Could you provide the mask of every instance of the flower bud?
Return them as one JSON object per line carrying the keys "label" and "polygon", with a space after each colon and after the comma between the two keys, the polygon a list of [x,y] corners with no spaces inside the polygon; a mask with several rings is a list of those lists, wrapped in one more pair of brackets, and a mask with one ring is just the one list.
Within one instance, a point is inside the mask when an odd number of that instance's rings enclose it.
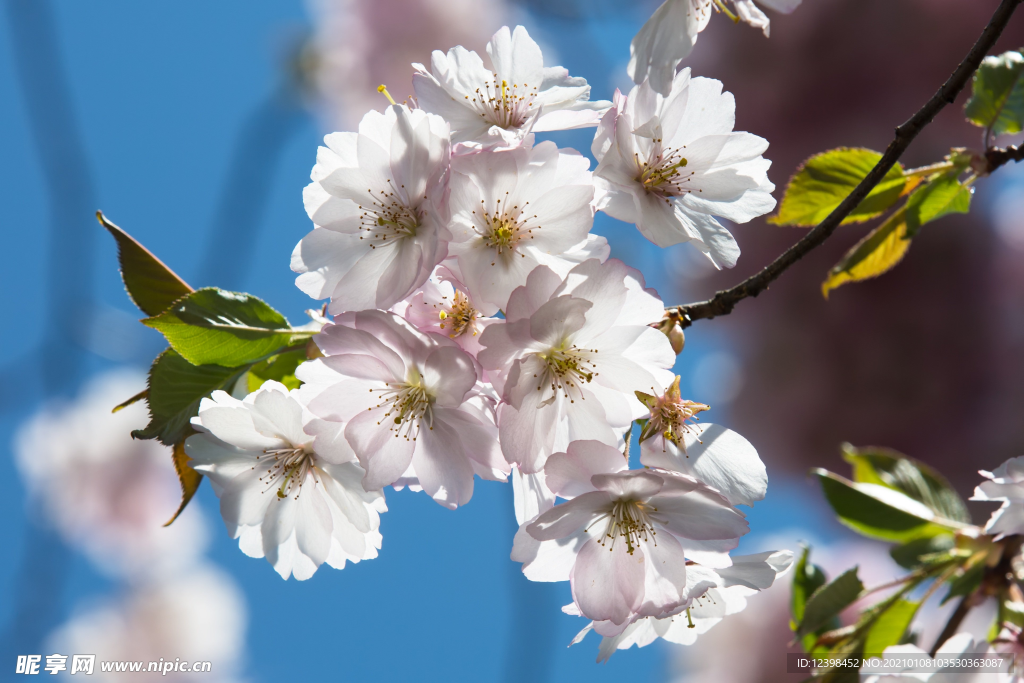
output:
{"label": "flower bud", "polygon": [[657,329],[667,336],[674,351],[677,355],[683,351],[685,344],[685,335],[674,314],[669,314],[657,325]]}

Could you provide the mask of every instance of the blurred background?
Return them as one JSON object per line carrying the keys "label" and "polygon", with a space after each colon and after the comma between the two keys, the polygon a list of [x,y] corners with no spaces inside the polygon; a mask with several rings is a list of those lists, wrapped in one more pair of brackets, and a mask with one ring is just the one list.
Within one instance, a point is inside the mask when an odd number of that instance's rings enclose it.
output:
{"label": "blurred background", "polygon": [[[203,659],[214,663],[202,680],[473,681],[781,681],[786,664],[788,580],[751,599],[747,612],[722,622],[690,649],[663,643],[617,653],[607,665],[596,665],[597,637],[566,647],[584,623],[559,611],[570,600],[568,584],[529,584],[508,557],[515,526],[509,486],[479,481],[472,504],[450,513],[421,494],[389,492],[381,557],[336,571],[324,566],[309,582],[281,581],[267,562],[245,557],[224,530],[211,489],[204,485],[187,513],[167,530],[160,526],[177,507],[177,485],[166,448],[126,437],[147,418],[141,406],[110,416],[109,408],[144,388],[144,370],[163,346],[158,333],[143,327],[119,280],[113,242],[92,217],[100,208],[194,285],[250,291],[301,323],[312,302],[296,289],[288,265],[291,248],[311,227],[300,198],[323,134],[353,128],[367,109],[386,106],[375,87],[384,82],[399,101],[411,93],[409,62],[429,62],[430,51],[460,44],[479,51],[500,25],[523,23],[544,49],[545,61],[589,80],[594,100],[628,88],[629,41],[657,3],[614,0],[280,0],[269,2],[175,0],[0,0],[0,188],[4,335],[0,335],[0,505],[0,680],[8,678],[18,654],[96,653],[99,659]],[[845,286],[823,301],[818,288],[827,270],[867,230],[850,225],[733,315],[693,326],[677,366],[685,396],[713,405],[705,420],[735,428],[756,446],[770,473],[769,496],[752,510],[741,552],[810,544],[831,574],[861,562],[869,585],[896,575],[883,545],[862,542],[834,523],[806,469],[818,465],[845,472],[838,444],[891,446],[943,470],[966,498],[984,470],[1024,450],[1024,167],[1007,167],[979,184],[970,216],[950,216],[928,226],[895,271],[869,283]],[[772,15],[772,38],[714,16],[687,64],[699,75],[721,79],[737,99],[737,128],[767,137],[777,195],[801,159],[837,145],[884,148],[899,125],[931,95],[966,53],[997,4],[995,0],[806,0],[793,15]],[[732,228],[745,254],[734,271],[718,273],[690,246],[658,250],[630,227],[599,214],[594,231],[609,238],[615,256],[642,270],[668,304],[702,299],[761,268],[803,233],[757,221]],[[960,115],[964,95],[921,135],[903,160],[909,167],[938,161],[953,146],[979,146],[981,134]],[[999,51],[1024,45],[1024,17],[1016,16],[999,42]],[[550,136],[589,155],[591,129]],[[978,522],[991,510],[972,504]]]}

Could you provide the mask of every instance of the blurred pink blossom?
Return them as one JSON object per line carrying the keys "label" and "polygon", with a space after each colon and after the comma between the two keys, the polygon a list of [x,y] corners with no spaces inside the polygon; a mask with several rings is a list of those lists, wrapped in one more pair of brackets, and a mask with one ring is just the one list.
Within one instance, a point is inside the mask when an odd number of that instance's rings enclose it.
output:
{"label": "blurred pink blossom", "polygon": [[412,95],[412,62],[429,63],[432,50],[447,50],[456,44],[481,53],[493,33],[504,24],[508,13],[503,0],[309,0],[316,27],[314,41],[318,57],[316,81],[326,105],[325,117],[327,126],[336,130],[352,130],[368,109],[384,109],[388,102],[377,91],[377,85],[385,84],[398,102]]}
{"label": "blurred pink blossom", "polygon": [[171,450],[155,441],[133,440],[131,430],[145,427],[148,420],[145,403],[141,401],[112,414],[111,410],[146,386],[144,374],[133,371],[120,371],[95,378],[72,403],[46,405],[19,430],[15,438],[15,460],[29,493],[66,542],[84,552],[91,561],[108,574],[128,578],[171,571],[195,561],[207,546],[208,530],[197,506],[191,506],[169,527],[162,526],[177,510],[181,493],[171,459]]}

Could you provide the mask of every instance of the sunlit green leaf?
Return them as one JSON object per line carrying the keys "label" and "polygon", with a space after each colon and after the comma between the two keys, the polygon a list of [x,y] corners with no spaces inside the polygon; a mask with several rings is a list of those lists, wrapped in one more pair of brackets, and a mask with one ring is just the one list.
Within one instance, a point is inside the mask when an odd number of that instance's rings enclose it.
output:
{"label": "sunlit green leaf", "polygon": [[888,271],[901,260],[909,248],[911,241],[907,235],[906,212],[905,207],[896,212],[854,246],[837,265],[832,268],[822,286],[822,293],[827,299],[830,291],[849,282],[858,282],[876,277]]}
{"label": "sunlit green leaf", "polygon": [[289,389],[296,389],[302,384],[295,376],[296,368],[307,358],[306,349],[303,348],[274,356],[253,366],[249,371],[248,380],[248,390],[252,392],[258,390],[266,380],[278,381]]}
{"label": "sunlit green leaf", "polygon": [[965,113],[969,121],[983,128],[990,128],[995,135],[1020,132],[1024,126],[1024,54],[1019,50],[1007,52],[1001,55],[986,57],[975,73],[973,79],[972,95],[965,106]]}
{"label": "sunlit green leaf", "polygon": [[868,537],[897,542],[905,542],[914,538],[949,533],[950,527],[936,523],[936,516],[928,507],[898,491],[878,484],[856,483],[822,469],[813,469],[811,473],[818,477],[826,497],[841,523]]}
{"label": "sunlit green leaf", "polygon": [[124,283],[130,298],[143,312],[150,316],[158,315],[168,308],[177,300],[193,291],[188,285],[159,259],[123,230],[106,219],[102,212],[97,212],[97,219],[111,234],[117,242],[119,262]]}
{"label": "sunlit green leaf", "polygon": [[907,236],[912,238],[923,225],[951,213],[965,213],[969,211],[973,189],[959,182],[958,177],[960,170],[955,169],[932,180],[911,193],[906,205]]}
{"label": "sunlit green leaf", "polygon": [[285,317],[258,298],[247,294],[231,292],[215,288],[204,288],[191,293],[160,314],[142,321],[163,333],[174,350],[194,365],[213,364],[234,367],[262,358],[300,339],[309,338],[311,331],[293,331]]}
{"label": "sunlit green leaf", "polygon": [[894,601],[880,614],[874,618],[874,622],[867,633],[864,649],[865,654],[880,655],[888,647],[898,644],[903,640],[904,636],[920,606],[919,602],[909,601],[901,598]]}
{"label": "sunlit green leaf", "polygon": [[[860,148],[838,148],[813,156],[804,162],[789,181],[777,214],[768,219],[770,223],[778,225],[813,226],[825,219],[853,190],[879,161],[882,155],[872,150]],[[902,194],[907,182],[901,165],[896,163],[860,204],[844,219],[843,223],[862,222],[879,215],[896,202]]]}
{"label": "sunlit green leaf", "polygon": [[843,458],[853,466],[853,480],[857,482],[879,484],[899,491],[929,507],[934,513],[949,520],[969,524],[971,519],[964,502],[944,476],[926,464],[906,456],[894,450],[876,447],[856,448],[849,444],[842,444]]}

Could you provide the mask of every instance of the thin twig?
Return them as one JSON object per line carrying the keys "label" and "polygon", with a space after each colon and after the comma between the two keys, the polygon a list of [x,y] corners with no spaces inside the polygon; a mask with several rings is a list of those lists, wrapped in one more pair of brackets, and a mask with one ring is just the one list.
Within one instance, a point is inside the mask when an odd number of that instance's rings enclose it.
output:
{"label": "thin twig", "polygon": [[845,200],[826,218],[774,261],[756,274],[730,289],[720,291],[709,300],[679,306],[680,327],[686,328],[696,320],[729,314],[738,302],[749,297],[756,297],[787,269],[830,237],[846,216],[852,212],[894,165],[917,136],[947,104],[952,104],[1001,34],[1021,0],[1002,0],[980,37],[950,77],[923,107],[902,125],[896,128],[894,140],[890,143],[881,159]]}

